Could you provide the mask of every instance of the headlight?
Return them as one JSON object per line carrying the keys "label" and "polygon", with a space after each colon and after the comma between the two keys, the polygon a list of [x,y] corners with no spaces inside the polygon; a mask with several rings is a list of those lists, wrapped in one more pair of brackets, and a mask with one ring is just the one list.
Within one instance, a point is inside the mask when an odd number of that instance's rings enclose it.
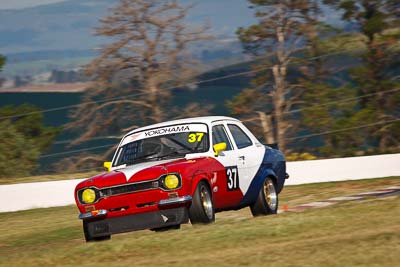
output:
{"label": "headlight", "polygon": [[88,188],[90,189],[85,189],[82,193],[82,201],[87,204],[91,204],[91,203],[95,202],[96,198],[96,192],[92,189]]}
{"label": "headlight", "polygon": [[170,175],[166,175],[164,179],[164,184],[167,189],[175,189],[180,185],[180,181],[178,176],[174,174],[168,174]]}

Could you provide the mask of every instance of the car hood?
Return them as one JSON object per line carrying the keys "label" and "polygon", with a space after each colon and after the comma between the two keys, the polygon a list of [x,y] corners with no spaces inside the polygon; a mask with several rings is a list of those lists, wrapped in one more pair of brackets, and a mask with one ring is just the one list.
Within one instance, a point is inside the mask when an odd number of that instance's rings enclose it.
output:
{"label": "car hood", "polygon": [[[144,180],[153,179],[157,178],[163,174],[167,173],[167,169],[166,165],[173,162],[178,162],[182,160],[183,159],[167,159],[169,160],[155,161],[151,161],[140,163],[123,168],[115,170],[115,172],[123,173],[125,177],[126,181],[132,182],[136,181],[140,181],[142,176],[148,177],[147,179],[145,178]],[[144,173],[145,174],[135,177],[135,173],[136,174],[143,171]]]}
{"label": "car hood", "polygon": [[78,184],[77,189],[93,186],[94,187],[101,188],[129,183],[152,180],[156,179],[165,174],[169,172],[179,172],[185,169],[187,170],[190,169],[189,166],[193,166],[197,163],[195,159],[176,158],[172,159],[157,161],[151,161],[140,163],[126,167],[114,170],[110,172],[100,174],[96,176],[90,178]]}

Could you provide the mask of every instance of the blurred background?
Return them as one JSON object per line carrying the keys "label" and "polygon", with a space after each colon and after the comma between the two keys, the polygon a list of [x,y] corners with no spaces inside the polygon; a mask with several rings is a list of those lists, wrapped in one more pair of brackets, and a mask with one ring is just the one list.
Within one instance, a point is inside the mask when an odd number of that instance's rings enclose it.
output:
{"label": "blurred background", "polygon": [[135,0],[60,0],[0,2],[0,180],[35,175],[63,174],[67,177],[76,178],[76,173],[101,171],[101,163],[111,159],[115,146],[124,133],[141,126],[178,118],[211,115],[232,116],[242,120],[263,143],[277,143],[289,160],[303,160],[394,153],[400,152],[400,2],[387,0],[297,1],[239,0],[220,1],[208,0],[153,1]]}

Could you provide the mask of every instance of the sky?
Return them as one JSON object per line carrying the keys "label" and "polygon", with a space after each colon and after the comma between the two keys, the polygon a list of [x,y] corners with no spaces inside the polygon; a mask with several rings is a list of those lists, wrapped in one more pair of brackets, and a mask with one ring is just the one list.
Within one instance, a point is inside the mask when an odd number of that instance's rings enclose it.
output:
{"label": "sky", "polygon": [[18,9],[26,7],[30,7],[40,5],[53,3],[65,1],[63,0],[16,0],[12,1],[8,0],[0,0],[0,9]]}

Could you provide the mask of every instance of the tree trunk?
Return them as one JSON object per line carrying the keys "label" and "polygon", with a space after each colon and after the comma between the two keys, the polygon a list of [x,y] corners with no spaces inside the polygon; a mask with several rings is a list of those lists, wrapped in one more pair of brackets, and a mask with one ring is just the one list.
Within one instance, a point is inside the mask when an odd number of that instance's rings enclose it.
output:
{"label": "tree trunk", "polygon": [[276,31],[276,35],[278,43],[276,54],[277,58],[277,63],[272,68],[275,84],[275,89],[273,93],[273,102],[275,114],[276,132],[276,138],[280,148],[284,153],[286,149],[286,144],[285,135],[287,124],[285,121],[283,114],[285,102],[285,97],[286,87],[285,81],[287,69],[287,62],[285,62],[285,40],[284,29],[281,27],[277,27]]}
{"label": "tree trunk", "polygon": [[159,102],[160,102],[158,98],[159,98],[159,90],[155,82],[152,78],[150,78],[148,83],[149,85],[148,89],[150,92],[150,102],[152,106],[152,112],[151,116],[154,122],[158,123],[163,121],[163,115],[160,106]]}
{"label": "tree trunk", "polygon": [[280,148],[285,153],[286,145],[285,134],[286,128],[286,124],[284,120],[283,114],[284,100],[285,102],[284,95],[285,87],[284,80],[284,76],[282,76],[281,68],[277,65],[273,66],[273,73],[275,81],[275,86],[276,88],[274,94],[273,101],[275,114],[276,134],[276,138]]}
{"label": "tree trunk", "polygon": [[266,115],[264,112],[258,111],[257,112],[263,128],[263,133],[264,139],[267,144],[273,144],[275,143],[275,139],[274,137],[272,123],[271,119],[271,115]]}

